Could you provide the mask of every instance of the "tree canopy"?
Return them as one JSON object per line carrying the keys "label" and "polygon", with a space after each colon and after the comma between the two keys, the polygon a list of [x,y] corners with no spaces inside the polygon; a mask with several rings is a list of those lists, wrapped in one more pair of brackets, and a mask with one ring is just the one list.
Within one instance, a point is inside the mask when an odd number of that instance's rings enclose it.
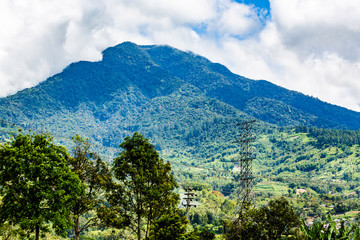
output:
{"label": "tree canopy", "polygon": [[28,233],[35,232],[35,240],[39,239],[40,235],[40,230],[45,231],[49,231],[49,226],[45,224],[51,222],[57,234],[64,236],[67,230],[71,225],[69,207],[71,203],[77,199],[83,193],[84,189],[77,176],[70,169],[66,164],[69,156],[67,150],[63,147],[53,145],[50,135],[18,134],[11,142],[0,145],[0,190],[3,197],[0,206],[0,223],[19,224],[22,229],[27,231]]}
{"label": "tree canopy", "polygon": [[124,150],[113,161],[113,168],[114,176],[117,181],[112,187],[108,195],[109,203],[115,212],[115,216],[120,220],[114,222],[121,223],[135,233],[139,240],[148,236],[150,226],[153,220],[165,214],[169,213],[178,206],[180,196],[172,191],[178,186],[171,173],[171,167],[169,163],[164,163],[152,144],[139,133],[134,133],[132,137],[126,137],[124,141],[119,147]]}
{"label": "tree canopy", "polygon": [[234,222],[230,227],[229,231],[227,231],[226,238],[230,240],[251,239],[274,239],[272,240],[281,239],[281,235],[289,235],[294,234],[293,228],[300,225],[300,220],[298,216],[294,211],[292,207],[284,197],[269,201],[268,205],[258,208],[256,208],[250,204],[245,207],[245,212],[240,216],[239,220]]}
{"label": "tree canopy", "polygon": [[96,154],[90,150],[90,144],[88,139],[82,139],[79,135],[75,135],[73,139],[75,146],[73,150],[73,156],[68,159],[68,164],[73,172],[78,176],[81,182],[85,187],[85,194],[80,196],[77,200],[73,202],[71,209],[74,225],[74,231],[75,239],[79,239],[80,233],[91,226],[98,225],[100,220],[97,216],[91,217],[81,226],[79,220],[82,215],[92,210],[98,211],[105,204],[102,196],[105,191],[106,185],[111,183],[111,172],[106,163]]}

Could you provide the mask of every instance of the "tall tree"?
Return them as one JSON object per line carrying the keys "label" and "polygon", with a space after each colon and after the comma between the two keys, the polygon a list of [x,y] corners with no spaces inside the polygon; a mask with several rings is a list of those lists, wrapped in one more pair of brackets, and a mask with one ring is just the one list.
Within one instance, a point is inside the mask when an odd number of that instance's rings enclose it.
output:
{"label": "tall tree", "polygon": [[85,194],[80,196],[74,203],[71,209],[74,223],[74,229],[75,239],[78,240],[81,233],[83,231],[91,226],[98,225],[100,220],[98,216],[91,217],[80,227],[80,217],[92,210],[98,211],[104,204],[104,200],[103,196],[106,185],[110,183],[112,178],[110,170],[105,162],[96,154],[90,150],[90,144],[88,139],[82,139],[79,135],[75,135],[73,139],[75,146],[73,150],[73,156],[69,158],[68,164],[73,172],[78,176],[80,180],[85,186]]}
{"label": "tall tree", "polygon": [[153,220],[171,212],[179,204],[179,195],[172,191],[178,186],[171,173],[171,167],[169,163],[164,163],[152,144],[139,133],[134,133],[132,137],[126,137],[123,142],[119,147],[123,149],[119,156],[113,160],[113,168],[114,176],[117,181],[109,192],[109,202],[113,209],[113,216],[117,216],[117,220],[112,222],[127,226],[136,236],[138,240],[148,237],[149,228]]}
{"label": "tall tree", "polygon": [[68,157],[68,151],[63,147],[54,145],[49,135],[18,134],[11,142],[0,145],[0,190],[3,197],[0,206],[0,223],[19,224],[22,229],[28,231],[28,233],[35,232],[35,239],[38,240],[40,236],[40,231],[49,231],[49,222],[51,222],[57,234],[65,236],[67,230],[71,225],[69,207],[71,203],[83,192],[83,187],[78,178],[70,169],[66,164]]}

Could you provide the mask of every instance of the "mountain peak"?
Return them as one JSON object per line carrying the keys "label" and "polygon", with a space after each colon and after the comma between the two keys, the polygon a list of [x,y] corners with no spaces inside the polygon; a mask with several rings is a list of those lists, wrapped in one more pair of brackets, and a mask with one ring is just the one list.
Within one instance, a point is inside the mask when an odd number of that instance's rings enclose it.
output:
{"label": "mountain peak", "polygon": [[[140,106],[140,102],[152,101],[152,99],[165,97],[181,89],[182,97],[190,96],[194,94],[186,94],[184,89],[195,89],[205,97],[217,100],[268,123],[284,126],[290,126],[301,124],[312,126],[332,128],[360,129],[360,113],[354,112],[341,107],[332,105],[294,91],[285,89],[265,81],[256,81],[234,74],[221,64],[214,63],[203,57],[190,52],[186,52],[164,45],[151,45],[139,46],[131,42],[125,42],[103,51],[103,59],[99,62],[80,62],[72,64],[62,72],[51,77],[46,81],[31,89],[25,90],[18,94],[0,100],[0,112],[3,116],[14,115],[16,121],[24,121],[30,117],[35,120],[44,116],[38,112],[46,113],[60,110],[74,112],[86,105],[90,109],[96,109],[100,107],[111,105],[113,109],[109,108],[105,111],[116,111],[121,108],[121,103],[126,105],[131,101],[136,101],[135,106]],[[140,111],[135,107],[132,111]],[[205,106],[196,106],[200,109]]]}
{"label": "mountain peak", "polygon": [[151,58],[147,52],[145,51],[139,46],[134,43],[130,42],[124,42],[113,47],[107,48],[107,49],[103,51],[103,59],[102,61],[107,64],[118,64],[137,65],[141,65],[148,64],[153,65]]}

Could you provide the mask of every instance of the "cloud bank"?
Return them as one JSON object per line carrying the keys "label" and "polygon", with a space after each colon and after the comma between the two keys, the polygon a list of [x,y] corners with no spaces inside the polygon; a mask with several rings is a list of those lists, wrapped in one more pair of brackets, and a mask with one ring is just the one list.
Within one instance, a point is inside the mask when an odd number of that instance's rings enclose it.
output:
{"label": "cloud bank", "polygon": [[325,2],[321,0],[270,0],[270,9],[262,9],[252,4],[248,5],[230,0],[134,0],[130,1],[122,0],[65,0],[61,1],[25,0],[3,0],[0,10],[0,96],[7,96],[27,87],[34,86],[48,77],[60,71],[70,63],[79,60],[97,61],[101,59],[101,52],[106,48],[125,41],[132,41],[138,44],[167,44],[180,49],[192,51],[229,67],[233,72],[250,78],[268,80],[276,84],[314,96],[331,103],[360,111],[360,43],[360,3],[356,0],[337,0]]}

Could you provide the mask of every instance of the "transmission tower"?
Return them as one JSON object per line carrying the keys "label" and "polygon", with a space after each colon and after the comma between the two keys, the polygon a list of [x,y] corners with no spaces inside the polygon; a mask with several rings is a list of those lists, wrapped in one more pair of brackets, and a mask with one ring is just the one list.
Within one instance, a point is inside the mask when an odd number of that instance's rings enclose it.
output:
{"label": "transmission tower", "polygon": [[236,214],[235,218],[239,220],[241,216],[245,209],[246,205],[252,203],[254,200],[254,194],[252,193],[253,183],[254,178],[252,168],[252,163],[255,158],[252,152],[252,147],[251,143],[256,139],[252,131],[253,126],[256,120],[249,121],[245,121],[239,124],[241,129],[240,137],[234,142],[239,144],[239,154],[238,158],[233,161],[238,169],[238,174],[235,175],[234,179],[237,184],[235,185],[239,186],[237,200],[236,210],[235,214]]}

